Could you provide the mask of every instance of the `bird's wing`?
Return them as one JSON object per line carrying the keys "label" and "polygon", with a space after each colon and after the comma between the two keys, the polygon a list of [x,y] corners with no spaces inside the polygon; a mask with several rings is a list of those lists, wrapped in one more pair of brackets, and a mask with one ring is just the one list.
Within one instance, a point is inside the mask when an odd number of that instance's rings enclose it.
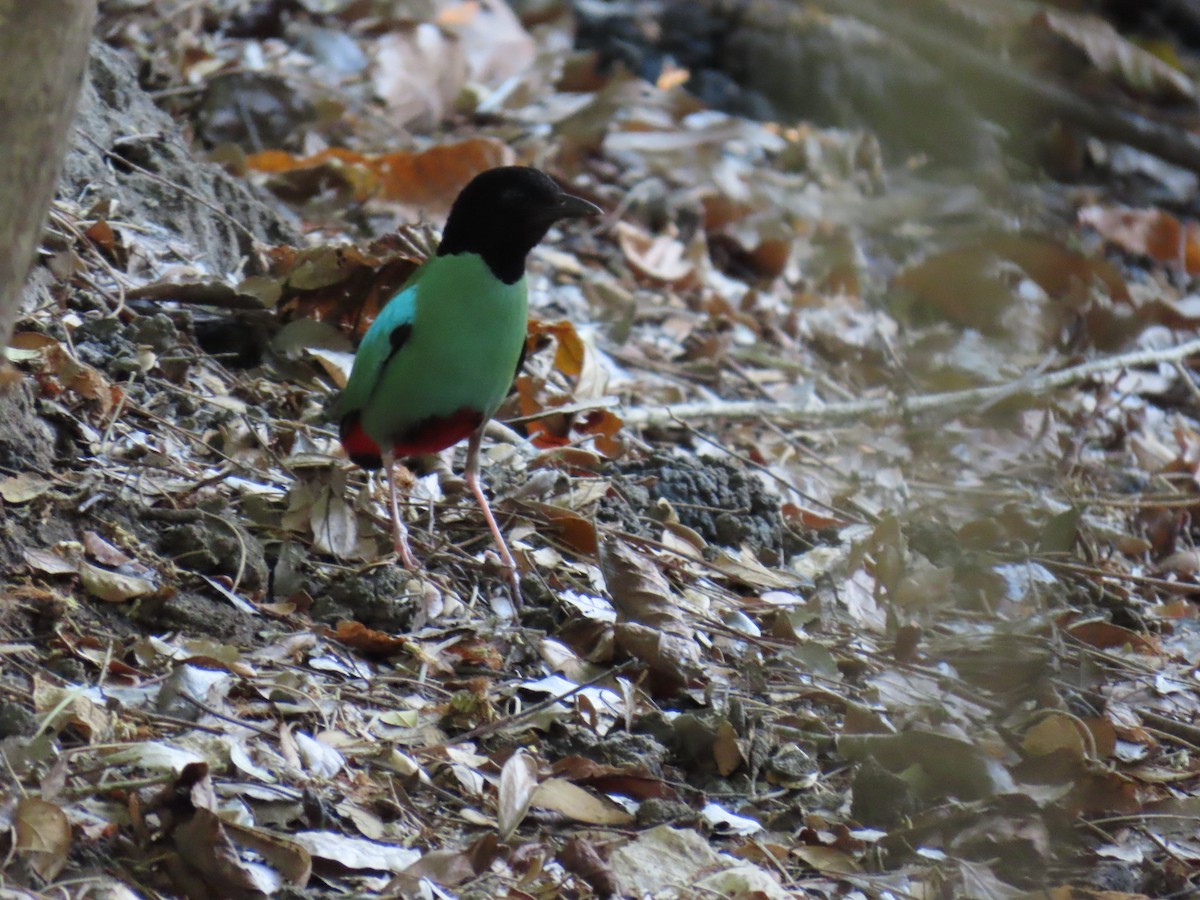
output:
{"label": "bird's wing", "polygon": [[362,340],[357,350],[351,376],[342,395],[339,418],[364,407],[380,382],[382,371],[391,357],[404,343],[410,334],[415,317],[420,269],[382,309]]}

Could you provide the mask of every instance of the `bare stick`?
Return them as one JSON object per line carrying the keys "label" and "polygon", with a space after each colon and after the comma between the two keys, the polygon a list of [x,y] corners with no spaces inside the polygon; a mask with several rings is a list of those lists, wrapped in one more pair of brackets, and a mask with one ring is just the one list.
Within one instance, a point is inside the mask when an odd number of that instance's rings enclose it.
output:
{"label": "bare stick", "polygon": [[1170,348],[1135,351],[1094,360],[1044,375],[1024,378],[1003,385],[912,396],[893,396],[815,406],[810,403],[800,405],[769,401],[708,401],[659,406],[646,406],[624,409],[619,413],[628,427],[666,426],[679,421],[716,418],[747,419],[761,418],[787,425],[826,425],[847,424],[877,416],[900,417],[934,413],[944,416],[952,416],[970,410],[978,410],[1021,394],[1038,395],[1084,381],[1096,375],[1121,369],[1158,363],[1177,363],[1200,354],[1200,340],[1193,340]]}

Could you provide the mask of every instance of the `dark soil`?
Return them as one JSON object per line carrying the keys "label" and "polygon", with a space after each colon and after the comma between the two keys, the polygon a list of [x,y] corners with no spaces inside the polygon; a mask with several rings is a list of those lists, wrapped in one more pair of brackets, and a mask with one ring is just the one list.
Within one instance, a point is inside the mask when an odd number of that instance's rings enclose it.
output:
{"label": "dark soil", "polygon": [[769,490],[758,476],[735,461],[705,457],[686,459],[655,455],[645,459],[615,463],[611,472],[613,492],[602,507],[602,515],[620,522],[626,530],[648,536],[652,534],[651,521],[670,515],[660,505],[665,502],[681,524],[698,533],[707,543],[735,549],[746,545],[773,566],[808,546],[785,525],[779,512],[780,498]]}

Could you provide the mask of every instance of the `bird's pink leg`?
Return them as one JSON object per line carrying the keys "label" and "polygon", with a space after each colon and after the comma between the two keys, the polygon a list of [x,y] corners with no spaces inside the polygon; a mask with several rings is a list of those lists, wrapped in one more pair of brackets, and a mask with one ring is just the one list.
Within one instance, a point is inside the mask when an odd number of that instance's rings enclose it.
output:
{"label": "bird's pink leg", "polygon": [[415,571],[419,570],[419,564],[413,555],[409,545],[407,528],[400,515],[398,505],[398,499],[394,473],[395,455],[389,451],[384,451],[381,455],[387,479],[390,497],[390,508],[395,549],[403,565],[410,571]]}
{"label": "bird's pink leg", "polygon": [[472,432],[469,440],[467,459],[464,476],[483,514],[495,541],[502,563],[508,570],[514,605],[519,610],[522,604],[522,599],[517,566],[492,512],[480,479],[480,449],[484,425]]}

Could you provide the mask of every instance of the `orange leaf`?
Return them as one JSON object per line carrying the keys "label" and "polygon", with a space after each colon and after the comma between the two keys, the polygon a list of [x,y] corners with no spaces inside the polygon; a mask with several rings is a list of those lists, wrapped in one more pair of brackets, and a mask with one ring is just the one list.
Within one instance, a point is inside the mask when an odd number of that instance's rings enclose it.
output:
{"label": "orange leaf", "polygon": [[1125,628],[1104,621],[1082,622],[1067,628],[1068,633],[1085,644],[1101,649],[1110,649],[1128,646],[1134,651],[1145,654],[1158,654],[1159,648],[1152,639]]}
{"label": "orange leaf", "polygon": [[484,170],[512,162],[513,154],[507,145],[490,138],[473,138],[453,144],[441,145],[416,153],[402,151],[379,155],[366,155],[339,148],[329,148],[307,157],[295,157],[283,151],[272,150],[250,155],[246,162],[249,169],[275,174],[325,167],[335,171],[354,187],[355,200],[363,201],[373,196],[425,209],[446,210],[469,180]]}
{"label": "orange leaf", "polygon": [[110,224],[104,220],[98,220],[85,231],[85,236],[101,249],[111,254],[116,244],[116,236]]}
{"label": "orange leaf", "polygon": [[529,323],[529,333],[531,337],[546,335],[555,337],[557,344],[554,367],[568,377],[575,377],[582,373],[586,351],[584,343],[569,320],[564,320],[554,323],[547,323],[532,318]]}
{"label": "orange leaf", "polygon": [[616,436],[623,425],[623,420],[611,411],[604,409],[590,410],[581,422],[576,423],[576,429],[582,434],[595,436],[594,447],[606,456],[613,458],[620,456],[624,449],[624,445]]}
{"label": "orange leaf", "polygon": [[[525,427],[534,446],[541,449],[565,446],[571,442],[568,435],[570,423],[565,415],[546,415],[526,423]],[[527,375],[521,375],[516,382],[519,409],[522,416],[531,416],[543,413],[547,408],[537,395],[542,383]]]}
{"label": "orange leaf", "polygon": [[1156,261],[1178,267],[1192,276],[1200,272],[1200,224],[1194,221],[1183,222],[1169,213],[1159,209],[1137,209],[1126,207],[1105,207],[1093,205],[1079,211],[1079,222],[1092,228],[1108,242],[1127,252],[1147,256]]}
{"label": "orange leaf", "polygon": [[397,637],[370,629],[357,621],[338,621],[336,630],[326,628],[322,630],[325,635],[365,654],[382,657],[393,656],[406,650],[411,643],[407,637]]}
{"label": "orange leaf", "polygon": [[535,504],[536,509],[545,516],[556,535],[567,545],[581,555],[591,557],[596,555],[598,547],[598,536],[593,523],[569,510],[548,504]]}

